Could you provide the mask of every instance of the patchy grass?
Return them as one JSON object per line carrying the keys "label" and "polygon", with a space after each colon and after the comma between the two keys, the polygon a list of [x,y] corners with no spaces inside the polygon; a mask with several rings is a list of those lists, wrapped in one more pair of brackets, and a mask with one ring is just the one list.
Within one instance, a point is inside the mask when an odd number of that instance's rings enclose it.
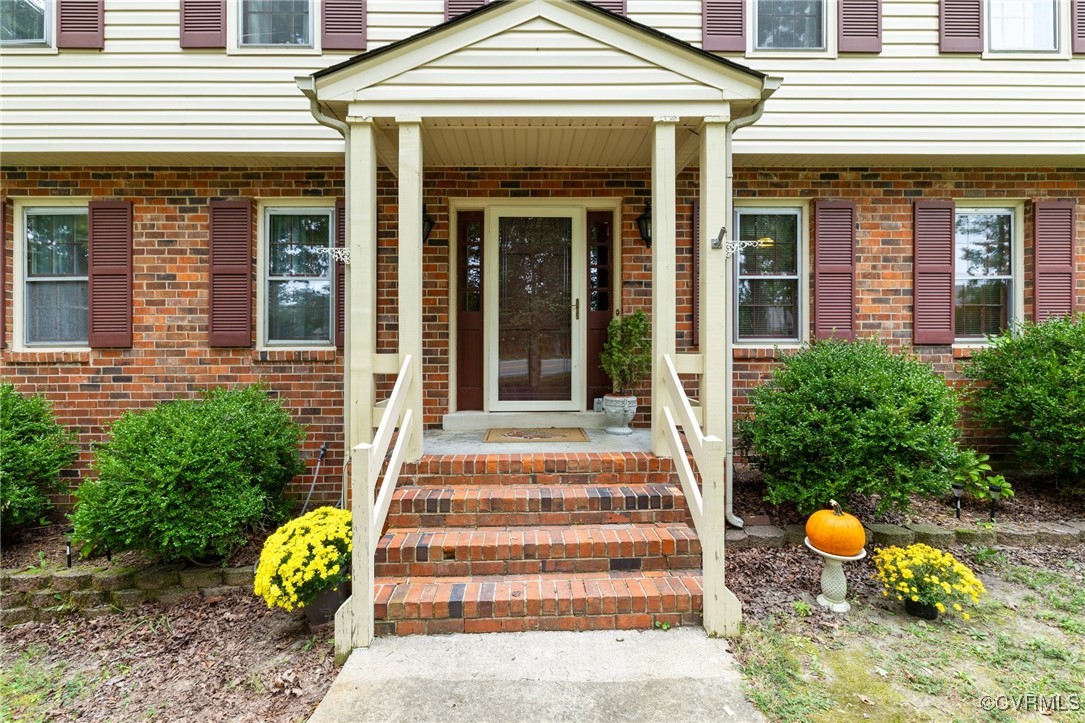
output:
{"label": "patchy grass", "polygon": [[993,721],[1048,720],[1041,710],[1056,708],[1056,720],[1085,722],[1085,562],[1067,559],[1042,567],[1014,564],[998,551],[977,551],[971,559],[983,562],[978,570],[989,592],[967,621],[944,615],[932,622],[914,619],[886,600],[858,599],[847,616],[835,616],[817,610],[811,617],[798,614],[798,607],[781,615],[747,624],[736,647],[749,697],[771,721],[811,721],[868,720],[881,721]]}
{"label": "patchy grass", "polygon": [[51,659],[46,648],[39,645],[32,645],[6,661],[0,668],[0,720],[43,721],[53,719],[55,711],[83,698],[93,690],[95,686],[110,675],[110,666],[87,670],[72,670],[67,663]]}

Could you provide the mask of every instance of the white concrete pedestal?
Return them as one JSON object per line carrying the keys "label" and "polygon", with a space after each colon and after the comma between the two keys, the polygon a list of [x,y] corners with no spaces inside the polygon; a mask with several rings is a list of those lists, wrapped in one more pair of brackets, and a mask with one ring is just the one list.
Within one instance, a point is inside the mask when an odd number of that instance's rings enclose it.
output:
{"label": "white concrete pedestal", "polygon": [[821,583],[822,593],[817,596],[817,602],[822,607],[838,613],[847,613],[850,609],[850,604],[846,601],[847,583],[842,564],[844,562],[861,560],[867,556],[864,548],[858,555],[847,557],[835,555],[820,550],[813,546],[807,536],[805,542],[806,546],[824,559],[824,567],[821,577]]}

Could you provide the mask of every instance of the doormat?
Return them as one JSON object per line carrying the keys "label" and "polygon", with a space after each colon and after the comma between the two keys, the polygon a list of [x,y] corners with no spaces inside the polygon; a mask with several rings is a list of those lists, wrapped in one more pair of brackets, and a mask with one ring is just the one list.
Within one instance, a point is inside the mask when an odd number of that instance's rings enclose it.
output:
{"label": "doormat", "polygon": [[591,441],[582,428],[492,428],[488,429],[483,441],[491,443],[555,442],[586,442]]}

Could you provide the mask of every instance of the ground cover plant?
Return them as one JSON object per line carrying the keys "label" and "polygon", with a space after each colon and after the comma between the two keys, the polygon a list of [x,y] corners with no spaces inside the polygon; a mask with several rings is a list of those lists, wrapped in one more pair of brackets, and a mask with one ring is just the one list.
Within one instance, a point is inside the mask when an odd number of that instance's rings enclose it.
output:
{"label": "ground cover plant", "polygon": [[279,403],[270,399],[264,386],[208,390],[200,399],[166,402],[149,410],[128,412],[113,424],[108,442],[96,449],[95,460],[98,478],[83,484],[77,491],[78,504],[72,516],[75,537],[85,549],[137,550],[163,560],[223,558],[245,542],[254,526],[280,521],[287,511],[283,491],[290,479],[305,470],[298,449],[304,433]]}
{"label": "ground cover plant", "polygon": [[1072,317],[1053,317],[1042,323],[1023,322],[992,341],[991,345],[976,352],[966,370],[976,381],[969,394],[977,417],[986,423],[1005,430],[1014,443],[1019,460],[1056,475],[1063,482],[1085,489],[1085,314]]}
{"label": "ground cover plant", "polygon": [[831,499],[855,501],[857,497],[875,498],[877,512],[908,508],[912,494],[930,497],[947,493],[957,453],[957,395],[931,367],[904,353],[894,353],[877,341],[820,341],[784,358],[770,381],[752,391],[753,417],[737,421],[741,441],[766,479],[767,497],[774,505],[790,501],[804,514],[823,506]]}
{"label": "ground cover plant", "polygon": [[0,527],[6,535],[15,527],[37,523],[52,506],[48,495],[60,488],[60,472],[77,458],[78,450],[74,433],[56,422],[51,404],[43,396],[20,394],[11,383],[0,382],[0,504]]}

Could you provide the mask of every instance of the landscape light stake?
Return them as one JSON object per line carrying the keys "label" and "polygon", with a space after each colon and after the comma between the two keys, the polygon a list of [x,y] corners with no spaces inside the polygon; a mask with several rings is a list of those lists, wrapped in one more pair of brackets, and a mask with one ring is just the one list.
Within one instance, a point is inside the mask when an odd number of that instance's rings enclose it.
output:
{"label": "landscape light stake", "polygon": [[990,522],[995,523],[995,511],[998,497],[1001,492],[1001,486],[994,484],[990,484],[988,489],[991,497],[990,514]]}
{"label": "landscape light stake", "polygon": [[961,483],[954,483],[951,485],[953,494],[955,498],[956,515],[956,519],[961,520],[961,500],[964,490],[964,485]]}
{"label": "landscape light stake", "polygon": [[72,568],[72,560],[71,535],[74,531],[74,528],[68,528],[63,533],[66,537],[66,564],[67,568]]}

